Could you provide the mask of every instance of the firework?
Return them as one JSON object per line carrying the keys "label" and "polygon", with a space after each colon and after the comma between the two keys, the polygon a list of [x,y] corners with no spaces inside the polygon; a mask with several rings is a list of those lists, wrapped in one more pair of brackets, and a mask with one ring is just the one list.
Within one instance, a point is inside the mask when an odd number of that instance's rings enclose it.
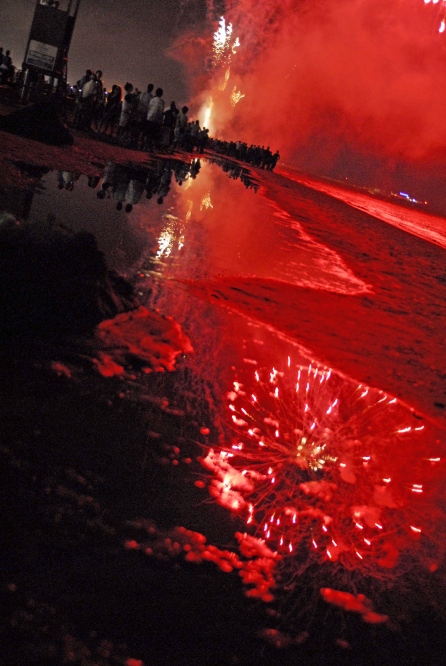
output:
{"label": "firework", "polygon": [[237,91],[236,87],[235,85],[231,94],[231,106],[234,107],[245,95],[240,92],[242,91]]}
{"label": "firework", "polygon": [[224,91],[226,87],[226,85],[230,76],[230,68],[229,66],[225,73],[225,78],[223,83],[219,86],[219,90],[222,91]]}
{"label": "firework", "polygon": [[[231,63],[240,46],[240,41],[238,37],[233,37],[233,28],[232,23],[227,22],[224,16],[221,16],[218,23],[218,27],[213,36],[212,49],[212,64],[213,74],[209,89],[209,94],[208,99],[205,104],[201,107],[199,115],[203,120],[203,125],[209,128],[211,124],[211,117],[213,106],[216,104],[219,114],[224,113],[226,116],[228,104],[232,108],[244,95],[234,87],[231,93],[222,95],[225,90],[231,74]],[[224,70],[224,79],[221,78]]]}
{"label": "firework", "polygon": [[336,562],[347,568],[359,568],[382,575],[408,554],[415,542],[429,542],[429,522],[437,518],[427,506],[432,499],[432,470],[442,462],[435,452],[426,452],[425,425],[393,397],[364,385],[358,385],[315,363],[293,369],[289,358],[286,370],[257,370],[241,384],[237,380],[228,394],[228,413],[233,434],[229,446],[210,449],[201,463],[213,474],[209,489],[216,501],[240,515],[255,535],[263,537],[269,547],[290,558],[305,549],[312,560]]}
{"label": "firework", "polygon": [[219,26],[217,30],[214,34],[213,47],[213,58],[215,66],[220,64],[221,62],[230,60],[231,53],[234,49],[231,49],[232,29],[232,24],[226,25],[225,18],[221,17],[219,22]]}

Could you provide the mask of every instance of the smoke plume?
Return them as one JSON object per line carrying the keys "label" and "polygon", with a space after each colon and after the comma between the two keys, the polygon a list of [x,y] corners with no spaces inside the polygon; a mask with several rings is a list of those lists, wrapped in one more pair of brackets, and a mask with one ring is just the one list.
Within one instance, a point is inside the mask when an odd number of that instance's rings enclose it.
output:
{"label": "smoke plume", "polygon": [[[211,96],[214,105],[210,122],[213,133],[221,138],[242,140],[279,149],[282,157],[300,167],[335,177],[354,176],[363,183],[388,178],[416,183],[425,179],[422,173],[427,167],[433,175],[446,154],[446,89],[442,82],[446,64],[446,34],[439,34],[441,16],[439,6],[416,0],[344,0],[335,3],[327,0],[235,0],[226,3],[225,26],[232,24],[232,31],[224,57],[207,63],[206,74],[199,77],[197,104],[207,104]],[[231,48],[237,36],[241,43],[237,49]],[[234,103],[233,93],[239,94],[239,99]]]}

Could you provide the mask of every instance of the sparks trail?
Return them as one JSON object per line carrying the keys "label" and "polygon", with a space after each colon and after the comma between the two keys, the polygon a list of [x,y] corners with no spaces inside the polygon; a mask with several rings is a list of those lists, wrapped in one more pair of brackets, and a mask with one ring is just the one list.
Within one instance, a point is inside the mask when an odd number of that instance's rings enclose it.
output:
{"label": "sparks trail", "polygon": [[209,489],[217,502],[239,514],[254,532],[285,557],[304,549],[310,559],[319,563],[333,561],[348,569],[360,569],[381,578],[398,564],[398,573],[404,571],[404,561],[412,567],[413,559],[409,554],[419,551],[426,564],[432,565],[441,548],[440,537],[434,547],[435,524],[441,512],[434,507],[435,479],[441,459],[426,435],[429,426],[414,420],[412,414],[392,396],[364,385],[358,385],[315,363],[293,369],[289,358],[286,370],[256,370],[242,383],[234,381],[233,390],[227,394],[232,435],[230,445],[209,450],[201,464],[214,474]]}

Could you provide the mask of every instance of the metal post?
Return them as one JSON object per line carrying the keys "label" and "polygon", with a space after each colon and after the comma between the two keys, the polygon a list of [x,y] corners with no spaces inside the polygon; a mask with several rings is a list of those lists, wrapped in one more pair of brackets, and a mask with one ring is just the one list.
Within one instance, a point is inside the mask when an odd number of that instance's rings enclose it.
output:
{"label": "metal post", "polygon": [[20,99],[21,103],[27,101],[28,95],[28,83],[30,71],[27,67],[25,74],[24,80],[23,81],[21,94]]}
{"label": "metal post", "polygon": [[[75,22],[75,19],[76,21],[78,10],[79,10],[80,2],[82,0],[74,0],[76,1],[76,5],[73,17]],[[70,5],[71,7],[72,0],[70,0]]]}

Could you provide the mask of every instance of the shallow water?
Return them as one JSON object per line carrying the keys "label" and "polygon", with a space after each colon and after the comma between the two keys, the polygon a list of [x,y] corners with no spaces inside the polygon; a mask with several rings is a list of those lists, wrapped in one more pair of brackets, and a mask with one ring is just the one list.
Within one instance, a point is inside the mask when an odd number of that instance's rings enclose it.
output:
{"label": "shallow water", "polygon": [[178,280],[193,279],[205,280],[220,276],[272,278],[278,281],[312,289],[352,295],[369,292],[369,287],[348,268],[341,256],[309,235],[297,220],[263,197],[259,183],[248,169],[222,158],[188,161],[156,158],[147,167],[129,168],[108,162],[98,177],[60,171],[56,172],[21,164],[24,173],[39,178],[32,192],[19,192],[2,198],[0,205],[21,218],[33,222],[49,219],[73,231],[85,230],[93,234],[110,267],[123,274],[134,282],[144,303],[175,318],[191,337],[200,358],[201,371],[214,365],[221,351],[224,366],[246,357],[248,345],[252,348],[248,356],[255,356],[261,344],[270,348],[271,362],[286,358],[290,346],[300,358],[309,355],[294,342],[279,342],[279,336],[266,327],[249,325],[241,317],[202,303],[187,293]]}
{"label": "shallow water", "polygon": [[[29,221],[42,220],[48,216],[75,231],[84,229],[93,233],[110,266],[129,275],[153,252],[154,243],[158,244],[154,258],[158,271],[168,277],[203,278],[219,275],[234,275],[277,279],[297,285],[347,294],[365,293],[368,286],[351,272],[339,255],[305,233],[298,222],[262,197],[256,182],[249,178],[249,172],[221,161],[226,173],[217,164],[202,160],[198,174],[191,174],[187,165],[176,160],[158,160],[150,171],[118,167],[108,164],[101,179],[94,179],[78,174],[51,172],[43,176],[39,189],[35,192],[28,214]],[[160,192],[165,195],[160,203]]]}

